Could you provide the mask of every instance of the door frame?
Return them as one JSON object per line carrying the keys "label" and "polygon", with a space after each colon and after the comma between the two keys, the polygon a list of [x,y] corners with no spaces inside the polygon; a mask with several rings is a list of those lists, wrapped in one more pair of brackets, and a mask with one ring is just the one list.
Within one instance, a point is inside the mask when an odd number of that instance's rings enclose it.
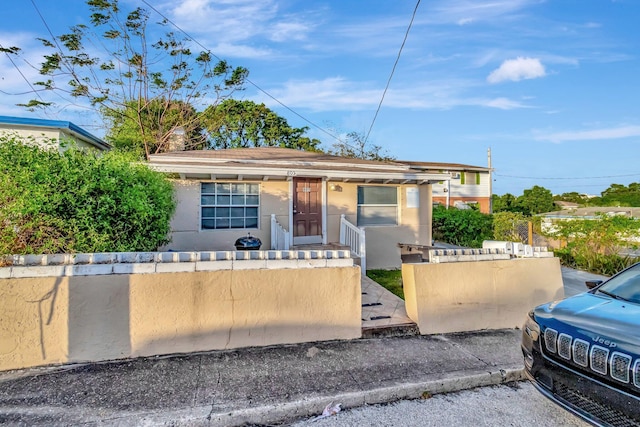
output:
{"label": "door frame", "polygon": [[298,178],[305,178],[318,179],[320,180],[321,202],[321,222],[322,220],[320,240],[318,243],[317,236],[309,236],[313,239],[306,239],[305,237],[299,238],[294,238],[293,225],[293,215],[294,190],[295,192],[294,183],[294,177],[289,178],[289,203],[288,210],[289,222],[288,227],[290,231],[289,235],[290,237],[290,246],[304,244],[320,243],[326,246],[327,242],[327,182],[326,178],[310,177],[301,176]]}

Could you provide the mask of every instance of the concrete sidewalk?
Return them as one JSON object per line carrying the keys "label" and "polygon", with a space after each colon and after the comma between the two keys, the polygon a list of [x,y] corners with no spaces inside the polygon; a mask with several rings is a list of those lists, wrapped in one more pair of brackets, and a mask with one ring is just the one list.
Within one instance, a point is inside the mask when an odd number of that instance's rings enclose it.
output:
{"label": "concrete sidewalk", "polygon": [[331,402],[342,403],[343,408],[390,401],[507,382],[522,379],[519,330],[501,330],[459,334],[374,338],[345,341],[310,343],[263,348],[253,348],[102,363],[0,373],[0,425],[192,425],[227,426],[271,424],[318,415]]}

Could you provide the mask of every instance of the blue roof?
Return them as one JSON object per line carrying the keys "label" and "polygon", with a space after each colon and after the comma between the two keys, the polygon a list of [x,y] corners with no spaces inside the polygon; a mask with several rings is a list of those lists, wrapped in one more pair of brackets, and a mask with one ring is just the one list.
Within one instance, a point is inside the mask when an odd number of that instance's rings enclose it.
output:
{"label": "blue roof", "polygon": [[49,120],[43,119],[6,116],[0,116],[0,124],[8,124],[25,126],[36,127],[52,128],[64,130],[68,130],[70,133],[75,134],[83,140],[102,149],[107,149],[111,148],[110,144],[97,137],[80,127],[68,121]]}

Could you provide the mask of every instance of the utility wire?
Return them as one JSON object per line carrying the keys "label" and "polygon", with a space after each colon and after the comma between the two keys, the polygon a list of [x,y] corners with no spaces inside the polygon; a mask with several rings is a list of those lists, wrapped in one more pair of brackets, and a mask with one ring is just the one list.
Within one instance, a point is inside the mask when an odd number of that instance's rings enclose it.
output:
{"label": "utility wire", "polygon": [[493,176],[512,178],[520,179],[555,180],[574,180],[601,179],[618,178],[627,177],[640,176],[640,174],[634,174],[612,175],[605,176],[583,177],[540,177],[524,176],[506,175],[495,173],[494,172]]}
{"label": "utility wire", "polygon": [[[252,81],[248,77],[246,81],[258,90],[279,104],[283,107],[303,120],[332,138],[344,144],[346,142],[343,141],[337,136],[303,116],[289,107]],[[170,19],[163,14],[146,0],[141,0],[142,2],[181,32],[188,38],[220,61],[223,60],[212,52],[195,38],[190,35],[184,30]]]}
{"label": "utility wire", "polygon": [[409,24],[404,37],[403,41],[401,45],[396,59],[391,72],[388,79],[380,101],[377,108],[371,124],[367,133],[364,139],[365,145],[367,141],[374,125],[380,110],[386,94],[390,85],[391,80],[393,76],[401,56],[402,51],[407,40],[408,36],[416,15],[421,0],[418,0],[415,7]]}
{"label": "utility wire", "polygon": [[[38,92],[32,85],[26,77],[22,72],[18,66],[11,57],[9,53],[10,52],[5,52],[5,54],[13,66],[17,71],[30,88],[33,94],[34,92],[38,98],[43,102],[45,101],[43,99]],[[0,91],[3,92],[1,93],[8,94],[8,93],[4,91]]]}

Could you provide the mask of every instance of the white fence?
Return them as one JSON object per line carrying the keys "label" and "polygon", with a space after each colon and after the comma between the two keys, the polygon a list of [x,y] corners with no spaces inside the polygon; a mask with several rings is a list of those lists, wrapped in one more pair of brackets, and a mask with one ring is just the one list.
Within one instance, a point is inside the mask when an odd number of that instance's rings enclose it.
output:
{"label": "white fence", "polygon": [[362,275],[366,275],[366,249],[365,230],[354,225],[347,221],[345,215],[342,213],[340,223],[340,244],[349,247],[351,252],[360,258],[360,264]]}

